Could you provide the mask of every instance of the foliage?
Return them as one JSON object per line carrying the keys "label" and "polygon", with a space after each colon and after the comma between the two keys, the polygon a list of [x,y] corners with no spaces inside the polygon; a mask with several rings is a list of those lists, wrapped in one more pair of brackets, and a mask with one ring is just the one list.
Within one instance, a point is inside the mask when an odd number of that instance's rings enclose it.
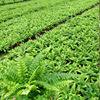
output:
{"label": "foliage", "polygon": [[[3,14],[0,14],[0,18],[3,18],[3,19],[1,19],[1,21],[7,20],[7,19],[11,19],[11,20],[9,20],[6,22],[6,24],[4,22],[0,24],[0,43],[1,45],[0,45],[0,49],[2,51],[3,49],[4,51],[8,50],[10,46],[11,46],[19,42],[22,42],[24,39],[31,38],[33,35],[38,35],[39,34],[39,32],[43,31],[44,29],[48,28],[49,29],[52,25],[57,24],[60,22],[64,20],[68,20],[69,19],[69,17],[72,17],[74,15],[81,12],[84,10],[92,6],[92,5],[94,5],[98,3],[98,0],[94,0],[92,1],[92,0],[82,0],[81,2],[80,0],[74,0],[74,1],[70,1],[70,0],[66,4],[63,4],[62,3],[57,5],[56,5],[56,2],[54,6],[50,6],[45,9],[41,10],[37,12],[34,12],[34,10],[33,9],[37,9],[37,8],[31,8],[31,6],[33,7],[37,7],[32,5],[30,6],[30,5],[28,6],[30,8],[28,9],[29,11],[27,11],[27,9],[25,11],[23,9],[21,10],[19,9],[18,11],[16,11],[16,13],[13,12],[13,9],[12,12],[8,11],[4,13],[3,11]],[[22,12],[22,10],[24,11],[23,13],[25,14],[20,14],[19,10]],[[7,12],[10,12],[9,14]],[[11,19],[11,16],[13,19]],[[54,2],[54,0],[52,2]],[[15,18],[17,16],[17,18]],[[17,15],[16,14],[17,13]]]}
{"label": "foliage", "polygon": [[56,28],[48,32],[44,35],[40,37],[42,38],[36,37],[35,41],[31,40],[26,43],[21,45],[21,46],[16,48],[11,51],[10,52],[6,59],[0,61],[0,92],[1,100],[5,99],[10,100],[14,98],[18,100],[98,100],[99,98],[99,69],[97,65],[99,61],[99,56],[98,58],[99,52],[99,33],[98,23],[99,19],[99,8],[98,6],[84,13],[80,16],[74,17],[76,18],[71,19],[64,24],[60,25]]}

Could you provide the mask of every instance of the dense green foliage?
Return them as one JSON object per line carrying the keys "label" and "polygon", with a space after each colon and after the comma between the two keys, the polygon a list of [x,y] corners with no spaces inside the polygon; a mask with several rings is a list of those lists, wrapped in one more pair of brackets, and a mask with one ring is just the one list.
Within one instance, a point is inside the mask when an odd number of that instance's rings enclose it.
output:
{"label": "dense green foliage", "polygon": [[0,0],[0,5],[3,5],[13,3],[24,1],[30,1],[28,0]]}
{"label": "dense green foliage", "polygon": [[69,20],[64,24],[60,25],[56,28],[50,31],[49,31],[40,38],[36,36],[36,40],[31,40],[24,44],[10,51],[10,55],[4,60],[0,62],[0,94],[1,98],[5,100],[5,99],[9,100],[15,98],[18,100],[72,100],[99,100],[99,69],[97,65],[99,61],[99,30],[98,26],[99,18],[99,8],[98,6],[88,11],[81,15]]}
{"label": "dense green foliage", "polygon": [[[0,15],[1,19],[0,17],[0,22],[4,21],[5,20],[14,19],[15,17],[19,17],[25,14],[32,13],[36,11],[38,11],[38,9],[37,0],[33,0],[33,1],[22,3],[10,5],[5,6],[1,6],[0,9]],[[50,0],[51,1],[47,0],[40,0],[39,3],[39,11],[44,9],[48,7],[54,6],[58,4],[64,4],[63,0],[56,0],[58,1]],[[74,1],[72,0],[66,0],[66,2],[70,1]]]}
{"label": "dense green foliage", "polygon": [[29,13],[17,18],[13,19],[7,21],[5,25],[5,23],[1,23],[0,26],[0,50],[5,50],[9,49],[9,46],[13,45],[18,42],[22,42],[24,39],[29,38],[34,35],[37,34],[43,30],[47,28],[50,28],[53,24],[57,24],[58,22],[66,19],[66,20],[70,17],[80,12],[81,12],[86,9],[99,2],[97,1],[99,0],[74,0],[76,1],[70,0],[72,1],[68,0],[70,1],[65,4],[61,4],[54,6],[46,8],[48,9],[41,10],[37,12],[34,12],[34,15],[33,12]]}

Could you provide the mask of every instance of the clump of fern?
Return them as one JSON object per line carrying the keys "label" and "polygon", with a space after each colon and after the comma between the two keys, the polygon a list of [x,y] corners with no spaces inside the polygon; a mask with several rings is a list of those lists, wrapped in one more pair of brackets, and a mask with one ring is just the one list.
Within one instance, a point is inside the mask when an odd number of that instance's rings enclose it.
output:
{"label": "clump of fern", "polygon": [[89,76],[88,75],[84,73],[80,74],[74,73],[66,73],[58,72],[60,73],[54,72],[56,73],[47,74],[44,76],[43,76],[41,80],[43,80],[48,83],[54,86],[60,90],[58,91],[48,91],[50,90],[44,91],[46,92],[42,95],[37,95],[35,98],[35,100],[75,100],[73,99],[78,100],[82,100],[86,99],[97,100],[98,98],[99,89],[98,88],[99,81],[98,81],[91,83],[90,82]]}
{"label": "clump of fern", "polygon": [[[17,57],[19,58],[12,60],[14,61],[9,61],[9,63],[6,62],[8,61],[5,61],[6,63],[0,65],[0,92],[1,100],[9,100],[13,98],[16,98],[16,100],[75,100],[82,100],[86,99],[97,100],[98,98],[98,94],[96,93],[99,93],[98,89],[98,85],[99,81],[97,79],[95,83],[94,77],[95,78],[96,78],[95,74],[89,75],[92,73],[85,71],[88,73],[84,73],[84,72],[78,75],[77,72],[72,74],[72,72],[68,73],[59,72],[59,73],[52,71],[51,72],[50,66],[48,62],[49,61],[45,59],[45,53],[47,54],[48,50],[50,53],[50,49],[51,47],[48,48],[40,52],[35,58],[26,53],[26,55],[22,57]],[[90,76],[92,77],[90,81]]]}
{"label": "clump of fern", "polygon": [[17,58],[16,61],[12,61],[7,64],[7,66],[1,66],[0,69],[0,95],[2,100],[8,99],[7,100],[15,97],[19,99],[19,98],[23,98],[24,100],[29,99],[27,100],[31,99],[32,100],[35,93],[36,94],[41,92],[40,88],[52,90],[58,91],[58,89],[54,86],[51,85],[44,81],[39,80],[44,76],[46,69],[43,59],[42,53],[43,53],[50,49],[48,48],[45,50],[44,50],[41,52],[34,58],[33,57],[28,55],[27,53],[23,58],[21,57]]}

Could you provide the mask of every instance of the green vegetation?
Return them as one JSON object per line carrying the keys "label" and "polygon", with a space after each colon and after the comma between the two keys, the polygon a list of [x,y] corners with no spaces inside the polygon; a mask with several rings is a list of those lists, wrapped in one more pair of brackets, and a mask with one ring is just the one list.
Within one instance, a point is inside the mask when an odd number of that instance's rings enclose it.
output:
{"label": "green vegetation", "polygon": [[[86,12],[81,15],[76,17],[69,20],[64,24],[60,25],[52,30],[47,32],[39,38],[37,35],[36,40],[30,40],[26,43],[21,44],[20,47],[18,47],[14,49],[9,52],[9,56],[6,56],[6,59],[2,60],[0,63],[0,95],[2,100],[11,100],[16,97],[16,100],[99,100],[99,69],[97,65],[99,61],[99,30],[98,26],[99,18],[99,6],[97,6]],[[90,5],[94,5],[88,2],[84,7],[85,10]],[[73,10],[71,5],[71,9],[70,11],[69,9],[69,14],[71,10],[72,14],[74,14],[78,11],[74,12],[75,8]],[[77,7],[80,13],[80,9],[78,4],[73,7]],[[59,20],[63,20],[62,16],[58,16],[62,19]],[[43,27],[40,21],[38,25],[40,22],[42,29]],[[85,2],[90,1],[88,0],[84,0]],[[64,14],[68,12],[67,10]],[[82,12],[83,8],[81,5],[82,9]]]}
{"label": "green vegetation", "polygon": [[[21,3],[11,5],[1,6],[0,9],[0,15],[1,19],[0,17],[0,22],[5,20],[12,19],[16,17],[19,17],[25,14],[31,13],[37,11],[38,11],[38,9],[37,0],[32,1],[23,3]],[[50,0],[51,1],[44,0],[40,0],[39,2],[39,6],[40,10],[46,9],[47,7],[51,7],[56,5],[59,4],[64,4],[63,0],[56,0],[58,1]],[[65,0],[68,2],[69,1],[73,1],[71,0]]]}
{"label": "green vegetation", "polygon": [[14,3],[24,1],[30,1],[28,0],[0,0],[0,5],[2,5]]}
{"label": "green vegetation", "polygon": [[[53,24],[57,24],[60,21],[62,21],[66,19],[66,20],[70,17],[80,12],[81,12],[86,9],[98,3],[98,0],[82,0],[80,3],[80,0],[71,1],[69,0],[70,1],[65,4],[60,4],[55,6],[49,7],[43,10],[37,11],[39,12],[36,12],[32,13],[34,12],[29,13],[17,18],[12,19],[7,21],[6,24],[4,22],[0,24],[0,48],[1,52],[3,50],[5,51],[9,49],[9,46],[11,46],[18,42],[22,42],[24,39],[29,38],[34,35],[38,34],[38,32],[40,32],[45,29],[48,28],[50,28]],[[5,18],[6,17],[1,17],[1,18]],[[10,15],[6,16],[7,17],[10,17],[8,16]],[[12,16],[11,14],[10,16]]]}

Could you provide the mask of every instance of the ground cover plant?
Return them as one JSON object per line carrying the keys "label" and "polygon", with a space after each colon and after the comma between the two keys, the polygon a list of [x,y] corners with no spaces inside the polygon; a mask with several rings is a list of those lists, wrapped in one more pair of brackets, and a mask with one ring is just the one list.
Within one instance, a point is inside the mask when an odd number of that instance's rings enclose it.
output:
{"label": "ground cover plant", "polygon": [[[34,35],[38,34],[38,32],[39,32],[47,28],[47,29],[51,27],[53,24],[57,24],[60,21],[62,21],[66,19],[66,20],[70,17],[92,6],[93,5],[98,3],[98,1],[96,0],[93,1],[89,0],[82,0],[80,3],[80,0],[76,0],[72,2],[68,1],[67,4],[56,5],[55,7],[51,7],[47,9],[42,10],[34,13],[35,14],[31,13],[30,13],[26,15],[22,16],[18,18],[7,21],[5,25],[5,23],[1,23],[0,26],[1,24],[0,31],[0,43],[1,43],[0,47],[0,51],[4,50],[5,51],[10,48],[8,47],[11,46],[18,42],[22,42],[23,40],[24,39],[29,38]],[[75,5],[74,7],[72,6]],[[65,10],[66,8],[66,12]]]}
{"label": "ground cover plant", "polygon": [[31,40],[24,44],[21,44],[21,46],[11,50],[9,56],[4,60],[0,62],[0,95],[2,99],[7,99],[9,100],[15,98],[18,100],[23,100],[21,99],[28,100],[99,100],[99,69],[97,65],[99,61],[99,45],[99,30],[98,26],[99,16],[99,6],[96,7],[86,12],[81,15],[69,20],[64,24],[61,25],[41,36],[41,38],[37,37],[35,41]]}
{"label": "ground cover plant", "polygon": [[0,5],[10,4],[18,2],[20,2],[23,1],[21,2],[25,1],[29,1],[27,0],[0,0]]}
{"label": "ground cover plant", "polygon": [[[11,5],[5,6],[1,6],[0,9],[0,18],[1,16],[0,21],[1,22],[5,21],[11,19],[12,19],[16,17],[19,17],[25,14],[38,11],[38,9],[37,0],[32,1],[23,3],[22,3]],[[58,4],[64,4],[63,0],[56,0],[58,1],[50,0],[51,1],[44,0],[40,0],[39,3],[39,10],[41,10],[42,8],[42,10],[50,6],[54,6]],[[72,0],[66,0],[66,2],[70,1]],[[28,9],[25,9],[26,8]]]}

